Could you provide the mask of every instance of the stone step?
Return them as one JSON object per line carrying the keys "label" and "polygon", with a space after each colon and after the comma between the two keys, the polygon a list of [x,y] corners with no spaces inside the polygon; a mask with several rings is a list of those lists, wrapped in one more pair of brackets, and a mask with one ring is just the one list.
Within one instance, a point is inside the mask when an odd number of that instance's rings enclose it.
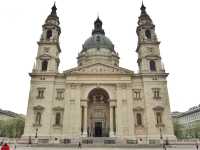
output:
{"label": "stone step", "polygon": [[85,144],[114,144],[118,143],[117,140],[118,142],[117,138],[113,137],[86,137],[82,138],[82,143]]}

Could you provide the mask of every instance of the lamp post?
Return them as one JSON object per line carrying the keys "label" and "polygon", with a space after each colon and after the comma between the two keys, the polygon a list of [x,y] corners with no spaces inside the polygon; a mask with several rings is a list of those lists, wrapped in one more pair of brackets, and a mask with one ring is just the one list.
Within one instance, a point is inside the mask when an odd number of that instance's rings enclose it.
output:
{"label": "lamp post", "polygon": [[162,128],[160,126],[160,140],[164,139],[163,138],[162,132]]}
{"label": "lamp post", "polygon": [[36,128],[35,137],[35,142],[37,145],[38,141],[37,139],[38,135],[38,128]]}
{"label": "lamp post", "polygon": [[160,129],[160,136],[161,144],[163,145],[163,149],[166,150],[166,148],[167,150],[166,145],[163,139],[162,127],[158,128]]}
{"label": "lamp post", "polygon": [[35,138],[37,139],[38,135],[38,128],[36,128]]}

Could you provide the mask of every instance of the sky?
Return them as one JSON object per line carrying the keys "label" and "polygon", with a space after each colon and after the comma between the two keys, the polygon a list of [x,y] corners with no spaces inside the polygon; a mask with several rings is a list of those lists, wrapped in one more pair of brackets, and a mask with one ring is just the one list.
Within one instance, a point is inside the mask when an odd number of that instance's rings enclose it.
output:
{"label": "sky", "polygon": [[[60,24],[62,32],[60,38],[60,44],[62,51],[60,55],[61,62],[59,68],[60,72],[76,66],[77,62],[76,58],[81,50],[83,42],[91,35],[93,24],[98,15],[103,22],[103,27],[107,36],[112,41],[115,46],[115,50],[119,53],[120,59],[120,66],[138,72],[137,59],[137,53],[135,52],[137,45],[137,39],[136,30],[138,18],[140,14],[141,0],[52,0],[2,0],[0,7],[0,50],[1,54],[0,65],[0,109],[13,111],[19,113],[26,114],[27,108],[31,77],[27,74],[32,71],[38,48],[37,41],[39,41],[45,19],[50,14],[52,5],[56,1],[57,13],[60,19]],[[162,60],[164,64],[166,72],[170,73],[168,77],[168,88],[171,107],[171,111],[185,111],[194,106],[200,104],[200,96],[199,92],[200,80],[200,50],[199,46],[200,40],[200,0],[143,0],[147,11],[156,26],[156,32],[158,39],[161,41],[160,48]]]}

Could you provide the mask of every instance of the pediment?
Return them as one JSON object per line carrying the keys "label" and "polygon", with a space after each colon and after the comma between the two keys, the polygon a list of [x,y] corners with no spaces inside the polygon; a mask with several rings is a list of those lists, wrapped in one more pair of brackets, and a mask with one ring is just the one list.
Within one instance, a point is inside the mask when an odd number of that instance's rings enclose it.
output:
{"label": "pediment", "polygon": [[130,70],[116,66],[107,65],[107,64],[96,63],[96,64],[89,65],[80,67],[78,67],[68,70],[64,71],[64,73],[69,74],[67,73],[73,74],[77,74],[75,73],[80,74],[108,74],[106,73],[113,74],[133,74],[134,72]]}
{"label": "pediment", "polygon": [[44,54],[38,57],[41,59],[50,59],[51,57],[51,56],[47,54]]}
{"label": "pediment", "polygon": [[53,110],[56,111],[63,111],[65,109],[63,107],[57,106],[58,107],[53,107]]}
{"label": "pediment", "polygon": [[161,57],[157,55],[151,54],[148,55],[144,58],[151,59],[160,59]]}
{"label": "pediment", "polygon": [[35,106],[32,108],[35,110],[43,110],[45,108],[43,106],[39,105]]}
{"label": "pediment", "polygon": [[161,106],[157,106],[153,108],[153,110],[158,111],[163,111],[165,109]]}
{"label": "pediment", "polygon": [[145,109],[139,106],[138,106],[134,108],[133,107],[133,111],[143,111]]}

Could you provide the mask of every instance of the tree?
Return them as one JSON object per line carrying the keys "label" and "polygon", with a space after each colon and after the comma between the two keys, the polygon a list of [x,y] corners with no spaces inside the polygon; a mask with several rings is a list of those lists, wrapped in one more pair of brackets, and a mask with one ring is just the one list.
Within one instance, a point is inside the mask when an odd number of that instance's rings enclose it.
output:
{"label": "tree", "polygon": [[183,135],[182,130],[183,126],[180,124],[176,122],[174,122],[174,132],[175,136],[179,139],[183,138]]}
{"label": "tree", "polygon": [[200,120],[196,121],[193,123],[193,129],[194,137],[196,138],[200,138]]}
{"label": "tree", "polygon": [[21,137],[21,136],[23,133],[25,122],[24,118],[12,118],[14,119],[0,120],[0,136],[3,137],[7,137],[12,138]]}

